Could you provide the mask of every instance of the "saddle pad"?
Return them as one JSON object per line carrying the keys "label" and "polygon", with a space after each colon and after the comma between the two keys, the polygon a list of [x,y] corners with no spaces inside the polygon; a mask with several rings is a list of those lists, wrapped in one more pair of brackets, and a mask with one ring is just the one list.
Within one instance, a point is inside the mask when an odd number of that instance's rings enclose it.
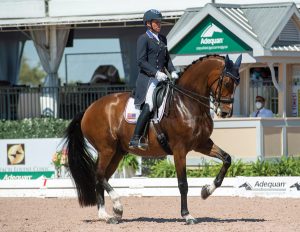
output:
{"label": "saddle pad", "polygon": [[[141,111],[142,110],[137,109],[134,104],[134,98],[130,97],[127,102],[126,105],[126,107],[123,115],[125,119],[128,123],[134,124],[136,123]],[[157,118],[157,114],[155,111],[153,118],[151,118],[151,120],[158,121],[160,121],[163,116],[164,111],[165,109],[168,92],[170,90],[167,90],[167,92],[163,100],[162,104],[159,108],[158,112],[158,116]]]}

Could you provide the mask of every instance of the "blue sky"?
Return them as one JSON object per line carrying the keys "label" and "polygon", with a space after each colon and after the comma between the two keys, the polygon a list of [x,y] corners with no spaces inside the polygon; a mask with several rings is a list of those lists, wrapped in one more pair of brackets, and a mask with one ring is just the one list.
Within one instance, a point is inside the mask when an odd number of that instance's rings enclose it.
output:
{"label": "blue sky", "polygon": [[[65,49],[58,73],[62,83],[65,83],[66,74],[68,78],[68,82],[89,82],[95,70],[99,65],[112,64],[119,70],[119,74],[122,79],[124,77],[124,73],[121,54],[120,51],[120,45],[118,39],[75,39],[72,47]],[[30,66],[33,67],[37,65],[39,61],[39,58],[35,49],[32,41],[27,41],[25,45],[24,50],[23,56],[27,58]],[[67,56],[67,73],[65,68],[66,66],[65,59]],[[74,55],[77,53],[83,53],[79,55]]]}

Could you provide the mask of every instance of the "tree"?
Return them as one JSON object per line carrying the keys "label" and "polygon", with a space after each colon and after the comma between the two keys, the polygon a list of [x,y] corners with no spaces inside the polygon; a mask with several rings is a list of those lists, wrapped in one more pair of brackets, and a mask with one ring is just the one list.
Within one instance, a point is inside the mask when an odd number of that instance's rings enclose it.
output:
{"label": "tree", "polygon": [[28,59],[25,57],[22,58],[20,73],[19,78],[19,82],[20,84],[24,84],[32,86],[37,86],[43,83],[44,79],[45,78],[47,74],[46,73],[42,68],[40,63],[39,63],[34,67],[30,67],[30,65],[28,63]]}

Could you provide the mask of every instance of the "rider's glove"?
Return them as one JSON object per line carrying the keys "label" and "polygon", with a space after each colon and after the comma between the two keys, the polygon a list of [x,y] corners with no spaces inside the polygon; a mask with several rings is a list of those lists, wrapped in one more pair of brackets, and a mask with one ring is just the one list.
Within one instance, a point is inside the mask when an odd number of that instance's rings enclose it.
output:
{"label": "rider's glove", "polygon": [[167,79],[167,75],[165,73],[158,71],[157,72],[155,76],[156,77],[158,81],[163,81]]}
{"label": "rider's glove", "polygon": [[178,74],[174,71],[171,73],[171,77],[176,80],[177,79],[179,78]]}

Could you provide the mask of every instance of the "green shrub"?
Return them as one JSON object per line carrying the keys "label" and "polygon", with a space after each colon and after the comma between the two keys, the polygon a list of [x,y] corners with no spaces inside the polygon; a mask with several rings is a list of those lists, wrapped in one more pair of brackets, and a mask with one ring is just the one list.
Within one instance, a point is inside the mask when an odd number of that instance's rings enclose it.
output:
{"label": "green shrub", "polygon": [[[288,157],[289,158],[283,157],[279,159],[265,160],[262,161],[258,160],[254,162],[244,162],[240,160],[233,161],[230,168],[229,168],[226,177],[247,176],[300,176],[300,158]],[[216,177],[220,170],[223,163],[212,161],[203,161],[197,168],[191,169],[187,169],[187,177]],[[175,165],[171,163],[165,159],[157,162],[151,167],[149,177],[176,177]]]}
{"label": "green shrub", "polygon": [[49,118],[35,118],[33,119],[26,119],[13,121],[5,120],[0,120],[0,139],[10,139],[31,138],[58,138],[63,137],[64,130],[68,125],[70,121],[68,120]]}
{"label": "green shrub", "polygon": [[128,167],[132,167],[134,171],[138,170],[139,164],[137,159],[135,155],[128,153],[128,154],[124,156],[120,163],[119,162],[118,169],[119,171],[123,169],[124,168]]}
{"label": "green shrub", "polygon": [[166,158],[147,157],[143,157],[142,160],[142,175],[144,176],[148,176],[150,175],[152,166],[153,166],[162,160]]}
{"label": "green shrub", "polygon": [[289,157],[282,157],[281,159],[277,160],[278,161],[274,163],[274,175],[279,176],[300,176],[300,160],[299,158]]}
{"label": "green shrub", "polygon": [[151,167],[151,172],[149,176],[150,177],[156,177],[154,178],[163,177],[175,177],[176,175],[175,167],[174,164],[167,159],[163,159]]}

